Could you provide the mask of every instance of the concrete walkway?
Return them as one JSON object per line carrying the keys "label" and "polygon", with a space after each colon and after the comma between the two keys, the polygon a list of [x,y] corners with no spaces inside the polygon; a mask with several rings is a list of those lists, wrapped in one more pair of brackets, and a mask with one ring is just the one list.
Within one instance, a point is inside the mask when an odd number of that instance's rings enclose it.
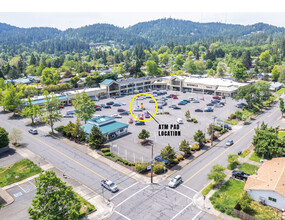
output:
{"label": "concrete walkway", "polygon": [[[113,204],[108,201],[100,195],[94,191],[78,181],[68,176],[64,179],[63,174],[64,172],[55,167],[41,157],[35,154],[26,148],[15,148],[15,151],[23,157],[28,159],[38,165],[41,169],[46,170],[53,170],[59,178],[67,184],[73,187],[74,192],[78,193],[82,197],[96,207],[96,211],[88,215],[83,219],[105,219],[112,215]],[[5,190],[6,190],[20,184],[22,184],[40,175],[38,174],[33,176],[19,182],[3,187],[4,194],[2,195],[8,194],[9,196],[3,198],[7,198],[6,202],[10,202],[11,197],[14,200]],[[0,190],[0,194],[2,197],[1,190]]]}

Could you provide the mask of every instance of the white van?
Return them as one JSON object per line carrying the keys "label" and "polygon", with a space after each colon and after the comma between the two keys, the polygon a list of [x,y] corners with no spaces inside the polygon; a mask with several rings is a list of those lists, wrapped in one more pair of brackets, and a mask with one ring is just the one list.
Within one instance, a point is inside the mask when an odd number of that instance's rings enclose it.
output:
{"label": "white van", "polygon": [[183,120],[181,118],[177,118],[177,123],[179,124],[183,124]]}

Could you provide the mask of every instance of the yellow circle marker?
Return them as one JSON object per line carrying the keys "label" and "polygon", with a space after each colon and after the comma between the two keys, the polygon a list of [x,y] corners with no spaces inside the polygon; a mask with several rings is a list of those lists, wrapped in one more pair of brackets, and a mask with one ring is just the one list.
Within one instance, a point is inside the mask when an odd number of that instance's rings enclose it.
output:
{"label": "yellow circle marker", "polygon": [[[130,112],[131,114],[136,120],[144,122],[148,121],[152,119],[153,119],[153,117],[157,114],[158,106],[156,99],[151,95],[147,93],[140,93],[136,95],[135,95],[130,102],[129,107]],[[138,118],[133,114],[131,106],[132,106],[132,103],[136,97],[140,96],[141,95],[145,95],[149,96],[154,100],[156,107],[154,115],[148,119],[143,119],[143,120]]]}

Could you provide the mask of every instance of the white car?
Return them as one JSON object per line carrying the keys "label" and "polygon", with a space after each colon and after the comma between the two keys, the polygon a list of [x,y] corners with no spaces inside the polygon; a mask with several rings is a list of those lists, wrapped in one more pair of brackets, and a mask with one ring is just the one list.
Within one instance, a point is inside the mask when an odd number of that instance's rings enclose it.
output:
{"label": "white car", "polygon": [[134,111],[142,111],[142,109],[138,107],[134,109],[132,110]]}
{"label": "white car", "polygon": [[170,180],[169,184],[168,185],[169,187],[174,188],[178,186],[179,184],[183,182],[182,179],[183,178],[179,175],[177,175],[177,176]]}
{"label": "white car", "polygon": [[177,123],[179,124],[183,124],[183,120],[181,118],[177,118]]}
{"label": "white car", "polygon": [[110,116],[113,118],[122,118],[122,116],[117,114],[114,114]]}
{"label": "white car", "polygon": [[70,114],[67,114],[62,117],[66,118],[73,118],[74,116]]}

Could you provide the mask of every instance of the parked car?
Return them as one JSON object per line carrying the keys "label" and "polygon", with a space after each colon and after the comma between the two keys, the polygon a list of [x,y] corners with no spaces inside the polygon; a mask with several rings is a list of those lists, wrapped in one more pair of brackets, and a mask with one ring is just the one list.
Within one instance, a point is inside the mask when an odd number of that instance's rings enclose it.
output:
{"label": "parked car", "polygon": [[260,162],[263,163],[268,160],[266,159],[260,159]]}
{"label": "parked car", "polygon": [[112,101],[108,102],[107,101],[106,105],[113,105],[115,103]]}
{"label": "parked car", "polygon": [[157,162],[162,162],[166,164],[167,166],[168,162],[168,161],[164,159],[159,155],[157,156],[153,159]]}
{"label": "parked car", "polygon": [[127,104],[125,103],[120,103],[122,102],[118,103],[119,104],[122,106],[125,106]]}
{"label": "parked car", "polygon": [[112,114],[111,117],[114,118],[122,118],[122,116],[117,114]]}
{"label": "parked car", "polygon": [[176,96],[172,96],[173,99],[178,99],[178,97]]}
{"label": "parked car", "polygon": [[201,109],[195,109],[195,112],[203,112],[203,110]]}
{"label": "parked car", "polygon": [[186,105],[188,103],[181,101],[177,104],[180,105]]}
{"label": "parked car", "polygon": [[125,112],[127,110],[123,109],[119,108],[118,110],[117,108],[117,112]]}
{"label": "parked car", "polygon": [[210,103],[206,104],[206,106],[214,106],[214,104],[213,103]]}
{"label": "parked car", "polygon": [[142,109],[138,107],[137,107],[132,110],[134,111],[138,111],[136,112],[141,111],[142,111]]}
{"label": "parked car", "polygon": [[243,108],[247,106],[247,104],[243,103],[238,103],[237,106],[237,108]]}
{"label": "parked car", "polygon": [[230,146],[233,145],[234,141],[233,143],[233,140],[229,140],[226,142],[226,146]]}
{"label": "parked car", "polygon": [[73,118],[74,116],[70,114],[67,114],[62,117],[66,118]]}
{"label": "parked car", "polygon": [[162,105],[158,105],[158,109],[163,109],[163,106]]}
{"label": "parked car", "polygon": [[217,108],[220,108],[224,106],[222,105],[218,103],[218,104],[213,105]]}
{"label": "parked car", "polygon": [[139,119],[143,120],[144,119],[143,114],[139,114],[138,117]]}
{"label": "parked car", "polygon": [[120,112],[119,115],[129,115],[129,111],[122,111],[124,112]]}
{"label": "parked car", "polygon": [[173,96],[170,95],[166,96],[166,98],[173,98],[171,97]]}
{"label": "parked car", "polygon": [[224,124],[224,128],[229,129],[227,130],[232,130],[232,127],[228,124]]}
{"label": "parked car", "polygon": [[133,124],[133,119],[131,117],[128,122],[129,124]]}
{"label": "parked car", "polygon": [[222,99],[218,96],[214,96],[211,98],[219,100]]}
{"label": "parked car", "polygon": [[175,176],[177,177],[172,178],[168,184],[169,187],[174,188],[176,187],[183,182],[182,179],[183,178],[179,175]]}
{"label": "parked car", "polygon": [[178,124],[183,124],[183,120],[181,118],[177,118],[177,120],[176,120]]}
{"label": "parked car", "polygon": [[145,112],[145,118],[150,118],[151,117],[149,113],[147,112]]}
{"label": "parked car", "polygon": [[111,109],[111,105],[104,105],[103,108],[106,108]]}
{"label": "parked car", "polygon": [[119,190],[117,186],[111,181],[106,179],[107,180],[102,180],[101,183],[102,186],[113,193],[117,192]]}
{"label": "parked car", "polygon": [[232,171],[232,177],[238,179],[243,180],[247,180],[250,175],[250,174],[245,173],[242,171]]}
{"label": "parked car", "polygon": [[38,133],[37,129],[29,129],[28,132],[34,135],[38,134]]}
{"label": "parked car", "polygon": [[150,103],[154,103],[156,102],[152,99],[148,102]]}
{"label": "parked car", "polygon": [[177,106],[174,106],[173,109],[180,110],[181,108]]}
{"label": "parked car", "polygon": [[211,100],[211,103],[214,104],[220,103],[220,101],[218,100]]}
{"label": "parked car", "polygon": [[72,115],[76,113],[73,111],[67,111],[66,114],[68,115]]}
{"label": "parked car", "polygon": [[201,103],[197,100],[195,100],[191,103]]}
{"label": "parked car", "polygon": [[122,105],[118,103],[115,103],[111,106],[118,107]]}
{"label": "parked car", "polygon": [[170,105],[167,107],[172,108],[173,108],[177,105]]}
{"label": "parked car", "polygon": [[184,99],[182,101],[187,103],[191,103],[189,102],[191,101]]}
{"label": "parked car", "polygon": [[58,107],[60,108],[58,109],[63,109],[64,107],[64,106],[60,104]]}
{"label": "parked car", "polygon": [[145,125],[145,122],[143,121],[137,121],[136,119],[135,124],[136,125]]}
{"label": "parked car", "polygon": [[244,152],[240,151],[236,154],[240,155]]}
{"label": "parked car", "polygon": [[225,96],[223,94],[222,99],[225,99]]}
{"label": "parked car", "polygon": [[213,108],[209,107],[207,108],[206,109],[205,107],[204,112],[213,112]]}

